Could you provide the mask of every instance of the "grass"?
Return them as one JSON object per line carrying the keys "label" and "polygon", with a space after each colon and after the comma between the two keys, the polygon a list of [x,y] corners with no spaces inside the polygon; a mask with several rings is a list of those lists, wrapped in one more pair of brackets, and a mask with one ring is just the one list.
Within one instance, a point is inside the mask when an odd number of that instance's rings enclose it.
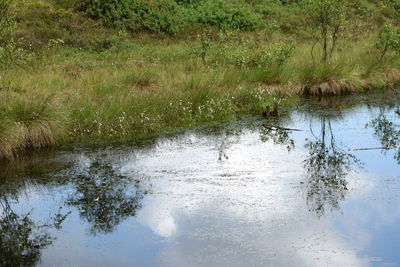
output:
{"label": "grass", "polygon": [[[198,52],[202,44],[197,36],[180,34],[176,36],[154,35],[141,33],[131,37],[106,28],[90,20],[81,23],[73,18],[78,15],[69,10],[53,28],[56,37],[66,39],[66,44],[50,48],[40,45],[48,36],[36,26],[37,33],[23,30],[31,21],[39,23],[31,17],[20,19],[27,21],[20,34],[30,40],[37,49],[28,66],[15,68],[8,71],[7,76],[13,85],[0,89],[0,159],[10,159],[27,150],[67,143],[97,143],[124,142],[186,128],[230,120],[236,117],[254,114],[271,113],[278,102],[282,106],[291,104],[292,98],[301,95],[360,93],[373,88],[390,88],[400,83],[400,55],[391,53],[382,62],[374,46],[374,33],[361,36],[352,32],[338,45],[338,51],[328,63],[322,64],[317,57],[313,59],[310,55],[311,40],[304,37],[306,31],[283,33],[277,30],[270,34],[271,29],[263,29],[252,32],[224,31],[209,31],[211,43],[204,61]],[[276,49],[296,39],[291,56],[281,61],[262,56],[276,53]],[[37,5],[30,7],[30,12],[58,12],[48,5]],[[60,22],[72,25],[72,31],[66,34],[60,27]],[[103,38],[93,42],[93,33]],[[314,55],[320,54],[317,48]]]}
{"label": "grass", "polygon": [[[0,153],[2,158],[12,158],[22,150],[39,148],[67,142],[121,142],[146,137],[168,131],[228,120],[248,114],[259,114],[275,104],[277,98],[284,99],[283,105],[294,96],[306,93],[315,94],[336,94],[360,92],[372,87],[386,87],[399,81],[399,56],[392,55],[383,62],[376,63],[374,55],[364,56],[374,50],[362,41],[352,44],[360,49],[342,50],[328,65],[313,61],[307,56],[309,52],[307,45],[297,47],[289,60],[280,66],[259,67],[253,64],[238,65],[229,60],[238,43],[215,41],[206,62],[191,53],[192,47],[197,47],[197,41],[158,42],[145,35],[135,41],[133,50],[129,43],[121,43],[119,48],[110,49],[99,53],[62,46],[56,53],[37,59],[31,68],[16,68],[9,73],[15,87],[25,89],[20,91],[2,91]],[[318,86],[324,86],[324,92],[318,91]],[[249,42],[249,47],[254,47],[254,43]],[[222,55],[221,50],[228,51]]]}
{"label": "grass", "polygon": [[41,95],[33,93],[22,95],[12,92],[1,92],[0,113],[0,159],[11,159],[18,153],[27,149],[37,149],[55,145],[56,143],[56,135],[57,131],[56,124],[60,122],[50,104],[50,97],[45,97]]}

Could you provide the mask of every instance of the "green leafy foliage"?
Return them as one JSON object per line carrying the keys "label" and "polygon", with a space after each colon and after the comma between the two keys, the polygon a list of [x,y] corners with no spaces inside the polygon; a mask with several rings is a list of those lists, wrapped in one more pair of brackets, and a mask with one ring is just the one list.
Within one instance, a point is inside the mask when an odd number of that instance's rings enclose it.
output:
{"label": "green leafy foliage", "polygon": [[18,44],[14,40],[10,40],[6,45],[0,46],[0,79],[3,80],[5,76],[7,71],[14,66],[19,66],[26,63],[30,57],[31,55],[25,50],[17,45]]}
{"label": "green leafy foliage", "polygon": [[199,56],[202,60],[204,64],[206,61],[207,55],[212,46],[212,36],[210,32],[206,32],[198,36],[199,42],[200,42],[200,46],[197,48],[193,49],[193,54]]}
{"label": "green leafy foliage", "polygon": [[386,52],[392,51],[400,53],[400,31],[390,24],[385,24],[380,30],[378,33],[378,39],[375,45],[378,50],[379,48],[381,55],[381,60],[388,53]]}
{"label": "green leafy foliage", "polygon": [[220,29],[229,29],[252,30],[256,29],[261,23],[261,15],[256,12],[250,4],[238,3],[240,4],[219,0],[160,0],[121,0],[83,0],[78,4],[78,9],[84,12],[91,17],[105,21],[108,25],[125,29],[132,31],[146,30],[154,33],[166,33],[173,34],[177,32],[184,22],[188,25],[205,25]]}
{"label": "green leafy foliage", "polygon": [[238,67],[257,68],[266,70],[277,69],[281,68],[289,59],[292,55],[295,48],[295,44],[291,42],[287,44],[280,44],[265,46],[258,48],[244,44],[230,54],[230,63]]}
{"label": "green leafy foliage", "polygon": [[110,26],[121,28],[130,31],[135,31],[146,30],[155,33],[162,33],[175,34],[178,30],[181,24],[179,13],[179,6],[172,0],[89,0],[83,0],[78,5],[78,9],[84,12],[89,16],[96,19],[101,19]]}
{"label": "green leafy foliage", "polygon": [[276,64],[277,67],[281,67],[290,57],[291,56],[294,49],[295,48],[293,43],[288,43],[290,44],[279,44],[274,47],[267,47],[261,50],[261,51],[260,55],[256,61],[257,65],[261,67],[270,67],[275,64]]}
{"label": "green leafy foliage", "polygon": [[229,29],[252,30],[256,29],[260,25],[262,21],[260,15],[256,13],[252,10],[250,6],[242,5],[236,5],[231,2],[224,1],[220,0],[207,0],[200,3],[194,10],[194,15],[195,21],[193,22],[203,25],[207,25],[219,29]]}

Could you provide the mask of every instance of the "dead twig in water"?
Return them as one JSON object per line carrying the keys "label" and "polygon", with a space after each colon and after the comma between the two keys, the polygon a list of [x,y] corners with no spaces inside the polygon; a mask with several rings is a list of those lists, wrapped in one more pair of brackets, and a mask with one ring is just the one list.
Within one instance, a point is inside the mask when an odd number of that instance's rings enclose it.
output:
{"label": "dead twig in water", "polygon": [[396,90],[397,89],[392,86],[389,86],[389,89],[393,91],[396,95],[400,95],[400,93]]}
{"label": "dead twig in water", "polygon": [[299,129],[288,128],[277,126],[269,125],[265,125],[263,126],[271,130],[278,130],[293,131],[303,131]]}
{"label": "dead twig in water", "polygon": [[353,149],[349,149],[349,151],[357,151],[372,150],[384,149],[387,150],[389,149],[400,148],[400,145],[395,145],[397,146],[380,147],[372,148],[361,148]]}

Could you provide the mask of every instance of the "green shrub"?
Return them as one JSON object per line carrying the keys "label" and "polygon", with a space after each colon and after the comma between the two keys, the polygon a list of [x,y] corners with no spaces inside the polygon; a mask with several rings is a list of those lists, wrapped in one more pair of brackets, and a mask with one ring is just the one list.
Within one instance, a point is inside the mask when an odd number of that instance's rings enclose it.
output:
{"label": "green shrub", "polygon": [[110,26],[125,29],[133,32],[136,31],[146,30],[155,33],[162,33],[175,34],[178,30],[181,24],[181,20],[179,15],[179,6],[172,0],[82,0],[78,5],[78,10],[85,12],[89,16],[96,19],[100,19]]}
{"label": "green shrub", "polygon": [[231,51],[228,55],[230,63],[238,67],[245,67],[254,68],[254,67],[267,70],[276,68],[279,69],[285,64],[292,55],[295,48],[294,43],[290,42],[287,44],[278,44],[271,46],[263,46],[259,48],[255,48],[250,46],[246,46],[242,45],[237,50]]}
{"label": "green shrub", "polygon": [[210,32],[206,32],[201,35],[198,36],[200,43],[200,44],[199,48],[192,50],[193,54],[198,56],[201,58],[202,58],[203,63],[205,63],[209,50],[211,49],[212,43],[211,33]]}
{"label": "green shrub", "polygon": [[194,23],[197,23],[203,25],[207,25],[219,29],[229,29],[252,30],[256,29],[260,25],[262,20],[260,15],[256,13],[250,6],[239,5],[235,5],[229,2],[220,0],[205,0],[195,7],[193,12],[191,15]]}
{"label": "green shrub", "polygon": [[278,67],[282,67],[286,62],[292,55],[292,53],[295,47],[293,43],[288,43],[290,44],[279,44],[273,47],[266,47],[261,49],[261,53],[259,54],[255,60],[256,64],[257,65],[262,68],[269,68],[274,64]]}
{"label": "green shrub", "polygon": [[400,53],[400,31],[399,31],[393,26],[389,24],[386,24],[379,30],[378,35],[378,39],[375,45],[378,50],[379,48],[381,55],[381,60],[385,56],[388,51],[394,51]]}

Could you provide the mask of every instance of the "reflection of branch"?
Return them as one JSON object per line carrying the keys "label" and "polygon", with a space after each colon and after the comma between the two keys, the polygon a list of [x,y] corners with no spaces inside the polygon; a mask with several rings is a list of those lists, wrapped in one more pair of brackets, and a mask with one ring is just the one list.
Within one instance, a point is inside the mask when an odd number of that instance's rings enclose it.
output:
{"label": "reflection of branch", "polygon": [[61,223],[65,220],[69,213],[65,215],[62,215],[59,210],[55,217],[51,218],[51,222],[44,224],[40,224],[36,223],[31,219],[30,212],[23,214],[18,214],[14,212],[7,198],[5,196],[0,199],[1,208],[0,217],[0,266],[33,266],[40,260],[41,254],[41,250],[52,244],[53,238],[47,233],[46,229],[55,227],[55,228],[60,229]]}
{"label": "reflection of branch", "polygon": [[97,161],[93,161],[84,171],[80,170],[73,178],[73,184],[76,190],[69,198],[67,204],[79,209],[80,216],[90,224],[90,231],[92,234],[103,233],[109,233],[114,231],[115,227],[130,216],[135,216],[137,211],[141,208],[140,201],[145,193],[139,189],[139,182],[135,180],[131,180],[124,176],[118,175],[110,164]]}
{"label": "reflection of branch", "polygon": [[292,132],[292,129],[282,127],[278,126],[272,126],[263,124],[260,130],[260,135],[261,141],[266,142],[272,140],[274,144],[282,145],[286,145],[287,150],[290,151],[294,148],[294,140],[290,138],[289,134]]}
{"label": "reflection of branch", "polygon": [[228,159],[228,156],[226,154],[226,141],[227,137],[225,133],[222,138],[222,142],[219,149],[219,155],[218,160],[221,161],[222,159],[223,158]]}
{"label": "reflection of branch", "polygon": [[[332,128],[331,123],[326,121],[326,118],[321,118],[320,124],[321,125],[319,138],[313,133],[316,141],[308,141],[305,146],[308,150],[308,155],[304,161],[304,166],[306,174],[307,203],[310,210],[320,216],[324,214],[327,206],[329,206],[333,209],[340,209],[340,201],[344,201],[347,190],[347,182],[346,178],[353,162],[357,162],[356,158],[339,147],[337,147]],[[312,128],[310,124],[311,133]]]}
{"label": "reflection of branch", "polygon": [[[390,120],[387,115],[387,111],[385,107],[381,107],[378,116],[369,123],[368,122],[367,127],[372,127],[374,130],[374,134],[379,140],[382,146],[383,147],[377,148],[370,148],[373,149],[378,149],[387,150],[396,148],[400,148],[399,144],[400,142],[400,131],[399,129],[400,125],[395,122]],[[400,164],[400,150],[394,155],[394,159]],[[399,107],[393,112],[398,115]],[[362,150],[370,150],[368,149],[359,149]]]}
{"label": "reflection of branch", "polygon": [[265,125],[264,123],[264,127],[269,129],[271,130],[275,130],[279,129],[277,130],[293,131],[303,131],[299,129],[290,128],[282,127],[274,125]]}
{"label": "reflection of branch", "polygon": [[400,145],[395,145],[397,146],[380,147],[368,148],[361,148],[353,149],[349,149],[349,151],[356,151],[371,150],[385,149],[385,150],[397,148],[400,148]]}

